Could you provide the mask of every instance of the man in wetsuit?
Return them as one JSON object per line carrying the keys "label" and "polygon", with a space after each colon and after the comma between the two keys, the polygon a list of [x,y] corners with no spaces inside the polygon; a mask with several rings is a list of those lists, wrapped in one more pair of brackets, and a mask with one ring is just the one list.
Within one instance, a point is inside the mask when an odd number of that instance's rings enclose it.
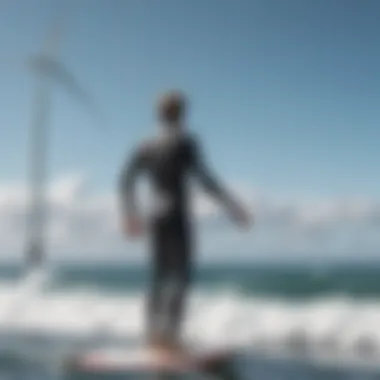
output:
{"label": "man in wetsuit", "polygon": [[155,197],[155,210],[149,222],[149,234],[151,238],[153,276],[151,289],[148,299],[148,341],[150,345],[161,347],[172,348],[179,344],[179,336],[183,313],[185,298],[190,280],[193,257],[191,222],[188,198],[189,187],[188,182],[189,177],[194,176],[201,182],[208,193],[223,203],[232,218],[243,226],[249,226],[249,214],[235,202],[211,175],[202,160],[198,140],[186,131],[184,124],[186,101],[181,93],[173,91],[160,97],[158,108],[158,114],[160,121],[160,127],[157,136],[139,145],[123,168],[120,178],[120,195],[122,206],[123,230],[130,237],[138,237],[143,229],[136,203],[134,193],[137,176],[141,173],[145,173],[153,186]]}

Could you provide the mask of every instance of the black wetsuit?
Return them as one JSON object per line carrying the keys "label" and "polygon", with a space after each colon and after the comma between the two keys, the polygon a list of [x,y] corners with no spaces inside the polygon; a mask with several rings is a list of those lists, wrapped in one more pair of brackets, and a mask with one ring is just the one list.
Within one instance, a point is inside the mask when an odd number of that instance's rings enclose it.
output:
{"label": "black wetsuit", "polygon": [[[137,175],[141,173],[146,173],[153,186],[155,197],[155,210],[149,223],[151,231],[153,280],[148,303],[148,334],[157,332],[164,328],[169,335],[177,340],[183,313],[185,297],[191,275],[192,259],[192,245],[191,222],[188,197],[189,188],[188,181],[191,175],[197,177],[208,192],[219,199],[232,211],[233,203],[217,182],[210,174],[203,162],[196,139],[188,134],[164,134],[144,143],[139,146],[125,166],[122,172],[120,186],[122,204],[126,215],[130,216],[137,213],[134,192]],[[164,318],[164,327],[160,326],[160,318]]]}

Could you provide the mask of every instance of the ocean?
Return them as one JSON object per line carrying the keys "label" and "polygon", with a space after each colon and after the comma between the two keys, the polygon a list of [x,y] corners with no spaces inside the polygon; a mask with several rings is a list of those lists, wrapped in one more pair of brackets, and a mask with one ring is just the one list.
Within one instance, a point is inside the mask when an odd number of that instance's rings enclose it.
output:
{"label": "ocean", "polygon": [[[234,364],[240,379],[312,379],[338,379],[351,380],[380,379],[380,263],[361,263],[320,265],[298,264],[229,263],[204,265],[194,274],[194,284],[189,300],[184,330],[188,341],[211,346],[237,346],[241,353]],[[149,273],[146,267],[120,263],[116,264],[63,264],[55,266],[41,291],[32,290],[22,279],[20,266],[8,264],[0,265],[0,378],[54,380],[61,378],[79,379],[80,375],[65,374],[63,363],[67,356],[87,348],[102,347],[106,345],[133,345],[140,341],[143,333],[144,291],[148,285]]]}

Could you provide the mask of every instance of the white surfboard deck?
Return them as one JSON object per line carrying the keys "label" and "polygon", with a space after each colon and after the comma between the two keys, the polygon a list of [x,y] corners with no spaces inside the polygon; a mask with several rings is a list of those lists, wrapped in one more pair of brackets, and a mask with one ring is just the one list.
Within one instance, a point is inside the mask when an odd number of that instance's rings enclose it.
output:
{"label": "white surfboard deck", "polygon": [[170,354],[166,353],[159,353],[144,347],[136,347],[132,348],[117,348],[113,349],[109,348],[83,352],[76,355],[70,360],[70,367],[76,371],[83,372],[101,373],[118,372],[147,372],[168,371],[173,372],[206,371],[213,371],[214,368],[226,365],[232,360],[235,353],[233,349],[219,349],[215,348],[211,349],[189,349],[186,354],[174,353]]}

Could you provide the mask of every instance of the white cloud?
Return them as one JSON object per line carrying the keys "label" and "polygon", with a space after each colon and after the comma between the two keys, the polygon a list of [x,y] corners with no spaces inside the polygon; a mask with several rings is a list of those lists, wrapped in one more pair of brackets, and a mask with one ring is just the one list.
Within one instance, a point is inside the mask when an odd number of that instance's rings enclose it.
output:
{"label": "white cloud", "polygon": [[[373,253],[380,248],[380,239],[376,229],[380,227],[380,203],[369,199],[333,199],[321,201],[280,201],[273,199],[265,199],[247,186],[237,186],[234,191],[255,211],[255,227],[250,233],[242,233],[236,230],[230,225],[217,204],[201,193],[196,192],[195,201],[195,212],[201,226],[199,250],[213,258],[219,254],[250,255],[290,253],[301,254],[327,252],[351,252],[353,249]],[[146,242],[142,241],[137,244],[125,241],[120,232],[116,194],[98,194],[91,192],[89,184],[82,175],[73,175],[60,178],[49,187],[49,252],[54,252],[53,257],[65,256],[83,258],[100,257],[122,257],[139,258]],[[0,184],[0,255],[5,258],[11,255],[18,258],[23,254],[27,194],[22,184]]]}

